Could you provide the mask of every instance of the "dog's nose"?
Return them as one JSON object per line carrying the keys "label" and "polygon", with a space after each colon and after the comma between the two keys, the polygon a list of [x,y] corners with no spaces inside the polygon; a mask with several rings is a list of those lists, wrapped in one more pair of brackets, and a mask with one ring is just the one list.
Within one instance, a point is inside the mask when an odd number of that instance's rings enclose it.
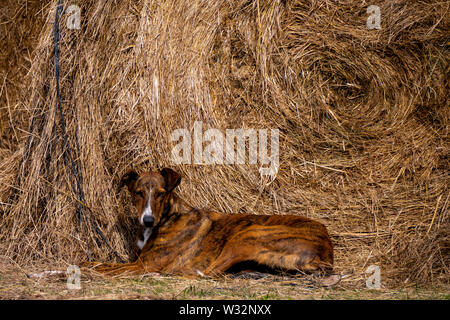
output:
{"label": "dog's nose", "polygon": [[145,226],[146,227],[151,228],[149,227],[153,227],[154,222],[154,218],[151,216],[144,216],[143,218],[143,222]]}

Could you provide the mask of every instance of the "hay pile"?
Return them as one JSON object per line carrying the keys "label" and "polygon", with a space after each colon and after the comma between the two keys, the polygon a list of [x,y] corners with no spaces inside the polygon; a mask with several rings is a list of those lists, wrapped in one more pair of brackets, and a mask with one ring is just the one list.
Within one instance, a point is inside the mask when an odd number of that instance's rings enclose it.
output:
{"label": "hay pile", "polygon": [[[196,206],[227,212],[298,214],[317,219],[328,226],[335,245],[336,271],[354,270],[357,280],[363,279],[366,268],[373,263],[381,267],[383,285],[398,285],[406,283],[449,283],[449,157],[448,58],[449,2],[423,1],[378,1],[381,11],[381,30],[367,30],[367,4],[355,1],[204,1],[81,1],[81,30],[71,30],[66,27],[67,14],[63,13],[61,24],[61,94],[71,148],[82,177],[82,185],[93,217],[85,210],[78,224],[76,194],[72,192],[73,177],[62,156],[61,130],[56,112],[53,30],[56,0],[43,7],[48,20],[34,28],[41,29],[23,95],[28,123],[13,123],[14,130],[21,133],[20,145],[3,150],[0,166],[0,235],[3,254],[24,265],[38,260],[50,263],[76,263],[84,259],[111,260],[116,259],[95,230],[94,219],[108,238],[110,243],[125,260],[131,259],[130,243],[134,241],[137,219],[128,194],[115,192],[119,179],[129,168],[174,167],[185,176],[178,193]],[[203,128],[231,129],[244,128],[280,129],[280,167],[274,181],[260,177],[258,165],[174,165],[171,159],[171,133],[178,128],[192,129],[196,120],[203,120]]]}
{"label": "hay pile", "polygon": [[29,120],[29,114],[22,113],[25,103],[23,93],[27,86],[23,79],[30,67],[32,62],[32,52],[38,41],[39,34],[43,26],[42,23],[45,17],[45,12],[42,7],[42,1],[36,0],[18,0],[14,1],[4,1],[0,2],[0,41],[1,45],[0,56],[0,161],[7,151],[16,150],[23,134],[15,129],[24,127],[25,128]]}

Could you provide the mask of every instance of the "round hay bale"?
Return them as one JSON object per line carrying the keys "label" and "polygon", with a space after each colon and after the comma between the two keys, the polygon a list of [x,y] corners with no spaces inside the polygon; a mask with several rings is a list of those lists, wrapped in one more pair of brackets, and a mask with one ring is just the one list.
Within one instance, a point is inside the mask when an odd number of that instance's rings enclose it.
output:
{"label": "round hay bale", "polygon": [[[126,260],[132,259],[131,245],[135,238],[137,217],[126,192],[118,193],[116,189],[121,176],[132,167],[140,171],[150,168],[169,166],[184,174],[178,193],[195,206],[231,213],[245,212],[259,214],[300,214],[320,221],[327,226],[335,244],[335,269],[339,272],[352,271],[361,275],[371,263],[380,265],[384,283],[400,284],[410,281],[421,283],[448,282],[449,264],[448,243],[449,161],[448,56],[449,7],[447,2],[380,1],[381,29],[368,30],[367,4],[344,1],[141,1],[79,1],[81,17],[79,29],[67,29],[68,11],[63,11],[60,23],[60,81],[63,110],[70,147],[89,210],[80,210],[71,165],[66,165],[63,157],[64,147],[57,108],[53,31],[56,1],[43,8],[47,15],[33,52],[32,64],[26,80],[29,88],[24,96],[29,123],[16,123],[21,132],[18,152],[9,147],[0,166],[0,234],[3,254],[24,265],[38,260],[53,263],[116,259],[96,230],[96,223],[119,255]],[[213,128],[225,133],[227,129],[279,129],[279,168],[273,180],[260,175],[260,164],[209,165],[173,163],[172,151],[177,142],[171,139],[174,130],[183,128],[192,133],[196,121],[202,121],[203,131]]]}

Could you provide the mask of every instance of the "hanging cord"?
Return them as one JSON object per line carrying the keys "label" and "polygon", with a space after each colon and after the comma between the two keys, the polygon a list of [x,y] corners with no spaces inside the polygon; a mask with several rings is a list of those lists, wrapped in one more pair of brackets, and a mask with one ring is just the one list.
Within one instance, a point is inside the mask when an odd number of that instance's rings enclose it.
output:
{"label": "hanging cord", "polygon": [[[77,168],[73,159],[66,129],[66,124],[62,109],[59,77],[60,79],[59,54],[59,19],[62,9],[62,0],[58,0],[58,1],[54,26],[55,64],[56,82],[57,100],[60,124],[62,133],[62,140],[61,138],[63,153],[63,157],[66,167],[70,167],[75,180],[72,184],[72,190],[78,197],[76,203],[77,225],[77,232],[79,231],[81,223],[81,219],[83,212],[87,212],[91,221],[92,222],[97,233],[108,247],[114,254],[118,258],[120,262],[124,262],[117,252],[111,247],[106,238],[100,229],[95,219],[94,219],[92,210],[86,205],[85,197],[80,180],[82,180],[81,172],[78,172]],[[88,209],[86,211],[82,209]]]}

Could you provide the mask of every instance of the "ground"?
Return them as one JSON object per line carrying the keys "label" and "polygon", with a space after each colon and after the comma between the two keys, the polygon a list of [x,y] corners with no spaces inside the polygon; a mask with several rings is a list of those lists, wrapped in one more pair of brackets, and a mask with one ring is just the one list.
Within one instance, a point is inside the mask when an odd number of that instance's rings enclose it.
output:
{"label": "ground", "polygon": [[12,263],[1,263],[0,286],[0,299],[157,299],[234,299],[266,300],[285,299],[293,300],[300,299],[441,299],[450,300],[450,286],[441,286],[427,287],[411,285],[395,289],[382,287],[378,290],[368,289],[365,284],[365,280],[349,276],[333,287],[321,287],[316,285],[307,278],[298,278],[273,276],[257,279],[250,279],[225,277],[218,279],[189,279],[178,277],[153,274],[115,279],[108,278],[89,272],[82,272],[80,289],[69,289],[67,285],[67,278],[65,274],[45,276],[40,278],[28,276],[45,269],[35,267],[25,269]]}

